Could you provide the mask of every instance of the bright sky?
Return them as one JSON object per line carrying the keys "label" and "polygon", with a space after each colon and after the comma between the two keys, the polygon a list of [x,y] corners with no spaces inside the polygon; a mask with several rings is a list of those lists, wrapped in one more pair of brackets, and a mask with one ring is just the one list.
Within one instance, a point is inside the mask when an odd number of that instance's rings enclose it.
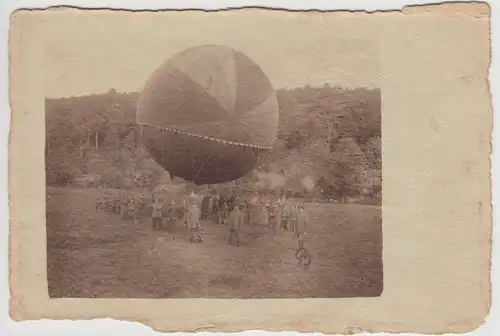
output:
{"label": "bright sky", "polygon": [[351,87],[373,85],[379,75],[377,52],[376,24],[366,25],[370,20],[365,16],[348,17],[331,14],[327,16],[313,13],[304,14],[281,12],[260,13],[252,11],[206,13],[175,12],[171,13],[105,13],[56,12],[43,23],[44,36],[45,92],[47,97],[57,97],[106,92],[112,87],[121,92],[140,91],[151,74],[165,59],[186,48],[204,44],[216,44],[228,46],[243,52],[261,66],[276,88],[302,86],[306,84],[321,85],[327,82]]}

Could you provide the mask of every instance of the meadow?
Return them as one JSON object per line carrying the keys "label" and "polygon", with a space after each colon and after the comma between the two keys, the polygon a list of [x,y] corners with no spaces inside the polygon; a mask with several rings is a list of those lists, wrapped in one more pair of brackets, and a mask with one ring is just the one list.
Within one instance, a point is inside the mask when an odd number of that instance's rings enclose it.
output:
{"label": "meadow", "polygon": [[381,207],[371,205],[306,203],[306,210],[310,219],[305,247],[313,260],[307,270],[300,267],[295,256],[298,243],[286,232],[276,238],[268,226],[243,227],[240,248],[227,244],[228,229],[210,220],[202,221],[204,242],[197,244],[189,244],[187,228],[181,220],[167,231],[152,231],[149,217],[141,217],[135,225],[133,220],[124,220],[114,213],[96,211],[96,200],[104,189],[47,187],[47,262],[49,295],[54,298],[65,297],[96,298],[305,298],[368,297],[379,296],[383,290],[382,267],[382,230]]}

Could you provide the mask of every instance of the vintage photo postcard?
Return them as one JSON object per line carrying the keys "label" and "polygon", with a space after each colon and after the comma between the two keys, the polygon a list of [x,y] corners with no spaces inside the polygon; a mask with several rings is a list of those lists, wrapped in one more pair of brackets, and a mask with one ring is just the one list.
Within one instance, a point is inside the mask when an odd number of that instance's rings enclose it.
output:
{"label": "vintage photo postcard", "polygon": [[492,119],[488,81],[490,57],[490,13],[486,3],[418,6],[391,12],[307,12],[249,8],[215,11],[132,11],[61,8],[16,11],[10,25],[10,94],[12,114],[10,141],[10,313],[14,320],[110,318],[140,322],[162,331],[235,331],[254,330],[347,333],[364,331],[434,333],[471,331],[481,325],[490,308],[491,209],[489,160]]}

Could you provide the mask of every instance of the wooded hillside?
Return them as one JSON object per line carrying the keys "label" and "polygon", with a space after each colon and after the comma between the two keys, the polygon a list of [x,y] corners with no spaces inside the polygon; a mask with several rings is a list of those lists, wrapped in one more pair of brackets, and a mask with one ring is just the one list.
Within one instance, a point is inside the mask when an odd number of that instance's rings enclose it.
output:
{"label": "wooded hillside", "polygon": [[[279,187],[298,195],[304,195],[338,200],[344,202],[346,198],[367,199],[374,203],[380,202],[381,180],[381,97],[379,89],[363,88],[350,89],[326,84],[322,87],[303,87],[291,89],[281,89],[277,91],[280,111],[280,119],[278,137],[273,150],[264,157],[252,176],[241,179],[247,183],[253,183],[260,188]],[[113,187],[152,186],[165,181],[166,173],[149,157],[140,144],[139,129],[135,123],[135,110],[139,93],[119,93],[112,89],[108,93],[57,99],[46,98],[46,152],[47,184],[54,185],[98,184]],[[278,184],[271,182],[280,176]]]}

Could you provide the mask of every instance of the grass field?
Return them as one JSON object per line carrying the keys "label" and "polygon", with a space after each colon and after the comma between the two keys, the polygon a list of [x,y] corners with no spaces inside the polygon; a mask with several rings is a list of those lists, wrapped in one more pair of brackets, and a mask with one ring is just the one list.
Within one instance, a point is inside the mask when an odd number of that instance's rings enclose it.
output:
{"label": "grass field", "polygon": [[312,298],[375,296],[380,295],[383,287],[382,272],[382,241],[381,208],[377,206],[308,204],[306,208],[310,221],[305,246],[312,258],[312,262],[308,270],[301,269],[295,257],[297,242],[286,235],[274,240],[270,227],[244,227],[242,234],[242,242],[239,248],[226,244],[227,228],[208,221],[203,221],[203,232],[204,242],[200,244],[189,244],[187,240],[187,229],[180,222],[169,232],[152,232],[149,218],[142,218],[136,226],[132,220],[121,220],[118,215],[95,211],[95,201],[100,189],[49,188],[47,192],[47,252],[48,284],[50,297],[135,298],[178,298],[182,297],[227,298]]}

